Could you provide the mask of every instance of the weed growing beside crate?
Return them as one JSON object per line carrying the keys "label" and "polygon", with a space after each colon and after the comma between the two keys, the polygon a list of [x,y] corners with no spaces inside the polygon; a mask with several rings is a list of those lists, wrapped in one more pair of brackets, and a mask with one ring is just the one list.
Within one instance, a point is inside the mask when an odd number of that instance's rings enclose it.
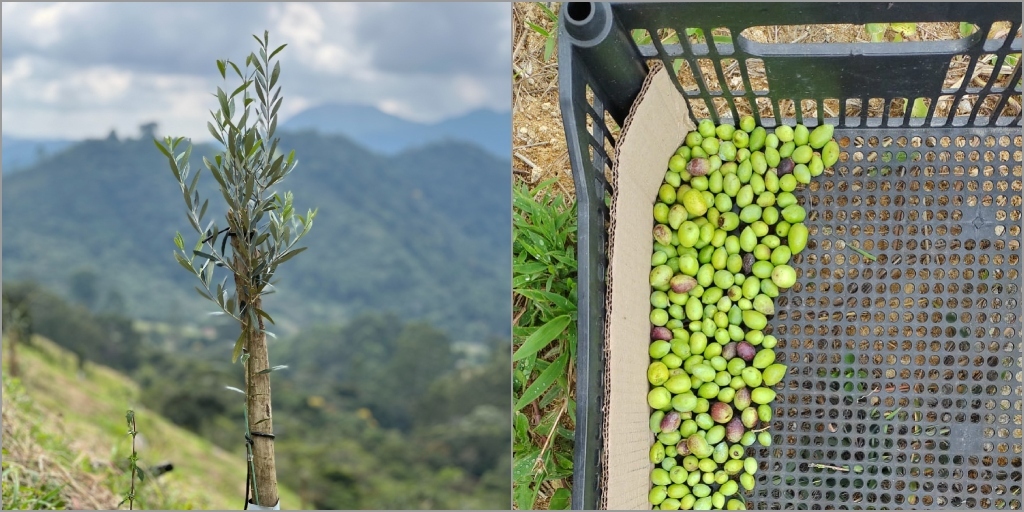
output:
{"label": "weed growing beside crate", "polygon": [[[513,322],[514,352],[513,386],[514,414],[514,503],[521,511],[540,508],[541,501],[546,500],[548,509],[568,509],[570,492],[568,481],[573,471],[573,431],[576,407],[573,393],[576,344],[576,209],[574,203],[553,192],[554,181],[548,181],[531,190],[527,184],[519,184],[514,191],[513,268],[513,287],[517,315]],[[545,496],[541,490],[545,482],[552,491]]]}

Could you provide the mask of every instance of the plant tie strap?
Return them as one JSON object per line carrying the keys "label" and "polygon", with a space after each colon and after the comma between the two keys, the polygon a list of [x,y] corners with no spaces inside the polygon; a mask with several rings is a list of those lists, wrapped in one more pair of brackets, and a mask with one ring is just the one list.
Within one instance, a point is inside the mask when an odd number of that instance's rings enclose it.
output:
{"label": "plant tie strap", "polygon": [[[246,479],[245,502],[243,509],[247,510],[249,509],[250,487],[254,475],[252,473],[252,467],[251,463],[253,459],[253,454],[252,449],[254,445],[252,436],[266,437],[267,438],[274,439],[275,435],[271,433],[257,432],[253,431],[245,434],[247,453],[247,474]],[[270,510],[276,510],[280,503]],[[255,506],[260,509],[266,509],[257,505]]]}

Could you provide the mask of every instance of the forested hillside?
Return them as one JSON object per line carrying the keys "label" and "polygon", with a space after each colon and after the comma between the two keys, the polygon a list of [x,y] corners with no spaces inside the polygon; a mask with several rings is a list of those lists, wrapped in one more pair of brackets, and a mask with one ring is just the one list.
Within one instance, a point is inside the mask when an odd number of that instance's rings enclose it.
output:
{"label": "forested hillside", "polygon": [[[283,135],[281,147],[295,150],[300,164],[281,189],[294,191],[297,209],[320,208],[311,236],[304,241],[310,250],[281,269],[279,293],[269,296],[266,305],[284,333],[294,333],[303,325],[349,318],[362,311],[388,311],[403,318],[429,321],[459,339],[482,339],[492,335],[507,336],[510,310],[510,199],[507,163],[468,143],[442,142],[389,157],[373,153],[340,136],[306,133]],[[65,296],[105,302],[129,316],[170,322],[205,321],[210,307],[197,299],[194,279],[182,272],[172,257],[174,233],[181,230],[190,246],[196,238],[185,216],[181,192],[151,140],[87,140],[3,180],[4,279],[33,279],[65,292]],[[201,196],[219,198],[215,182],[206,170],[200,182]],[[202,167],[201,156],[213,154],[213,147],[198,146],[193,154],[192,169]],[[211,218],[222,218],[211,200]],[[67,284],[78,273],[77,290]]]}

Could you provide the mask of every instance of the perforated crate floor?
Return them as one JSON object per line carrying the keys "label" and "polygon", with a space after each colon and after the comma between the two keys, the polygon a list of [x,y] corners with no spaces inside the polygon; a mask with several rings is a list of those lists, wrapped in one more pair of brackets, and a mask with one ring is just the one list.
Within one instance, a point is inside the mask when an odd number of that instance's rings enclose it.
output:
{"label": "perforated crate floor", "polygon": [[[1015,128],[836,129],[843,154],[831,173],[818,177],[798,194],[809,213],[810,243],[795,260],[799,283],[777,298],[778,312],[767,328],[778,337],[777,354],[791,366],[776,402],[771,448],[752,447],[747,450],[760,461],[759,482],[747,500],[749,509],[1021,508],[1021,245],[1021,129]],[[872,260],[845,246],[853,244],[878,259]]]}

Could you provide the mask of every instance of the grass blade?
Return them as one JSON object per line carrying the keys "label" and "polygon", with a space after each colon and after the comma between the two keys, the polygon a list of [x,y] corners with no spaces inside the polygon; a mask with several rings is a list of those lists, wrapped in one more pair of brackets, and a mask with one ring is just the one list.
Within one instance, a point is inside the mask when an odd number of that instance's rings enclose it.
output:
{"label": "grass blade", "polygon": [[535,400],[551,387],[558,378],[564,372],[568,356],[568,352],[563,352],[555,361],[550,364],[524,392],[516,404],[514,410],[518,411]]}
{"label": "grass blade", "polygon": [[562,315],[551,320],[536,330],[513,355],[513,361],[517,361],[535,354],[562,333],[569,324],[572,319],[567,315]]}

